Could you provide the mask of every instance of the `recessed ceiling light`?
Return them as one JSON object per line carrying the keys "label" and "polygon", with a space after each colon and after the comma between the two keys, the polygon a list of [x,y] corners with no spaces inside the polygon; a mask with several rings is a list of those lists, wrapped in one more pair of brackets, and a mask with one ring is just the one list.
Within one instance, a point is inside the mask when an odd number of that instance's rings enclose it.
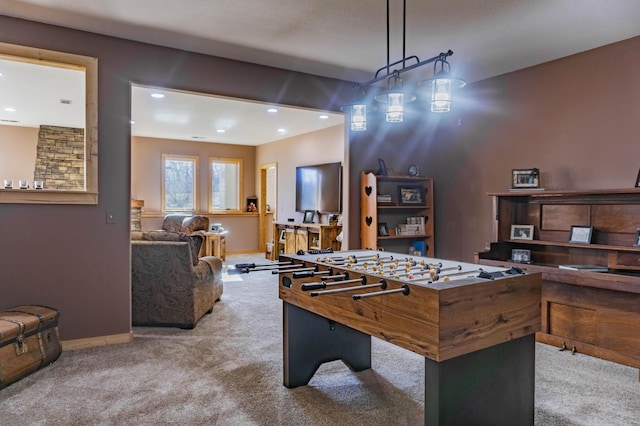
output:
{"label": "recessed ceiling light", "polygon": [[217,131],[216,129],[217,133],[226,133],[226,130],[224,129],[217,129]]}
{"label": "recessed ceiling light", "polygon": [[152,92],[151,97],[155,98],[160,99],[165,97],[165,95],[161,93],[153,93]]}
{"label": "recessed ceiling light", "polygon": [[271,113],[275,113],[278,112],[278,109],[273,107],[271,107],[267,109],[267,112]]}
{"label": "recessed ceiling light", "polygon": [[329,118],[329,116],[325,114],[323,114],[319,116],[319,118],[324,120]]}
{"label": "recessed ceiling light", "polygon": [[281,134],[282,134],[286,133],[286,129],[282,128],[280,128],[276,131]]}
{"label": "recessed ceiling light", "polygon": [[5,107],[4,110],[8,112],[15,112],[16,110],[15,108],[11,107]]}

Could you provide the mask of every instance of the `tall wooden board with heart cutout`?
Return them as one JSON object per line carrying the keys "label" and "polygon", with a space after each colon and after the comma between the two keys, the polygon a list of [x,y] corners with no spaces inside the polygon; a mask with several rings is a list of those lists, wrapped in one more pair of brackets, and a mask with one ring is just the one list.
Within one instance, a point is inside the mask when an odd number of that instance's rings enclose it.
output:
{"label": "tall wooden board with heart cutout", "polygon": [[362,249],[383,250],[412,254],[420,256],[435,256],[434,233],[433,185],[432,178],[417,176],[378,176],[374,173],[369,171],[362,171],[361,176],[360,202],[361,214],[360,232]]}

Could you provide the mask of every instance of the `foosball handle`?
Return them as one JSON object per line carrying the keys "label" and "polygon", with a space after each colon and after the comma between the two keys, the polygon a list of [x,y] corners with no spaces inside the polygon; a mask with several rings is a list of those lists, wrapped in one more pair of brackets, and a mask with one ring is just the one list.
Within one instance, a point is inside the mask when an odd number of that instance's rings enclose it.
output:
{"label": "foosball handle", "polygon": [[301,290],[306,291],[312,290],[316,290],[326,288],[326,284],[322,282],[318,283],[306,283],[301,285]]}

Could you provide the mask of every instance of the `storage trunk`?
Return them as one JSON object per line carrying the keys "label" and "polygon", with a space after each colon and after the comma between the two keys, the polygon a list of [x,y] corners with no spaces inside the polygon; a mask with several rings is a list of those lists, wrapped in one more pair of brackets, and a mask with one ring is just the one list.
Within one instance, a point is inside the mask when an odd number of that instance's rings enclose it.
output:
{"label": "storage trunk", "polygon": [[11,308],[0,312],[0,389],[52,363],[60,356],[62,349],[59,337],[58,325],[59,311],[43,306],[29,305]]}

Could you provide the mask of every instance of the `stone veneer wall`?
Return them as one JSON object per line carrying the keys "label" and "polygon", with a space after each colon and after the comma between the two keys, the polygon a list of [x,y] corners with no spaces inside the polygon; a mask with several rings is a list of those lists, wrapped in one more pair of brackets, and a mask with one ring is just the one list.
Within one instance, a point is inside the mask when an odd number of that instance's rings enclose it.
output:
{"label": "stone veneer wall", "polygon": [[34,179],[44,181],[44,189],[73,190],[85,190],[85,146],[84,129],[53,126],[47,125],[41,125],[39,130]]}

